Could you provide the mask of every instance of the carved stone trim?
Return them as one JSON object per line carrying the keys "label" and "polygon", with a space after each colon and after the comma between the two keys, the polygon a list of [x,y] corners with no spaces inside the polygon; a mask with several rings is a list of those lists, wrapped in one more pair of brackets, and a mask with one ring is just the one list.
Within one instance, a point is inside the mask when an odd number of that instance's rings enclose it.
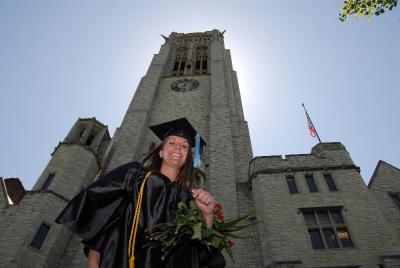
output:
{"label": "carved stone trim", "polygon": [[171,82],[171,90],[179,92],[183,92],[192,91],[197,88],[198,88],[199,84],[200,84],[198,80],[185,78],[186,79],[181,79],[173,82],[172,84]]}

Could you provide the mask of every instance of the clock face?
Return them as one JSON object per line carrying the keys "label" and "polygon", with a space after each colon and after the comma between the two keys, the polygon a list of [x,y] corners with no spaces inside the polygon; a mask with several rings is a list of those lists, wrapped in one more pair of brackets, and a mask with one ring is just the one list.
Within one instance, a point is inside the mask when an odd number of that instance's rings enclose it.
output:
{"label": "clock face", "polygon": [[191,91],[195,89],[199,86],[199,81],[193,79],[189,79],[185,78],[185,79],[178,80],[174,82],[171,84],[171,88],[173,91],[182,92]]}

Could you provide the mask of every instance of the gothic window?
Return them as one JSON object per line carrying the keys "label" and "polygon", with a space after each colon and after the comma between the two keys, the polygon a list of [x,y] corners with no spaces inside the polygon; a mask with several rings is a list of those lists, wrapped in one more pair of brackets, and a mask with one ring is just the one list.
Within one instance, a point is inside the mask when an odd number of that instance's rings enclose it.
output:
{"label": "gothic window", "polygon": [[179,59],[178,57],[175,61],[173,69],[173,72],[176,72],[178,70],[179,64]]}
{"label": "gothic window", "polygon": [[92,143],[95,138],[96,134],[95,132],[92,132],[86,141],[85,145],[89,146],[90,147]]}
{"label": "gothic window", "polygon": [[391,194],[391,197],[394,203],[399,210],[400,208],[400,193],[396,193],[398,194]]}
{"label": "gothic window", "polygon": [[208,54],[208,50],[207,47],[198,47],[196,50],[196,55],[195,70],[195,74],[207,74],[208,70],[207,65]]}
{"label": "gothic window", "polygon": [[176,53],[175,62],[174,62],[172,74],[173,76],[184,75],[185,71],[186,60],[187,48],[179,48]]}
{"label": "gothic window", "polygon": [[294,177],[287,177],[286,179],[288,187],[288,189],[290,194],[294,194],[298,193],[297,187],[296,184]]}
{"label": "gothic window", "polygon": [[318,192],[318,190],[313,177],[312,175],[306,175],[305,178],[310,192]]}
{"label": "gothic window", "polygon": [[41,224],[32,241],[30,245],[33,247],[37,249],[40,249],[51,227],[45,224]]}
{"label": "gothic window", "polygon": [[302,211],[308,231],[309,237],[311,244],[314,249],[322,249],[345,248],[349,248],[354,246],[351,238],[347,228],[344,221],[340,208],[327,208],[309,209],[305,209]]}
{"label": "gothic window", "polygon": [[42,190],[44,190],[48,189],[49,185],[50,185],[54,178],[55,174],[52,174],[48,175],[48,176],[45,182],[42,187]]}
{"label": "gothic window", "polygon": [[186,61],[186,57],[182,57],[181,60],[179,70],[179,75],[183,75],[185,70]]}
{"label": "gothic window", "polygon": [[328,187],[331,192],[337,191],[337,188],[335,184],[331,175],[327,174],[323,176],[325,177],[324,178],[326,183]]}

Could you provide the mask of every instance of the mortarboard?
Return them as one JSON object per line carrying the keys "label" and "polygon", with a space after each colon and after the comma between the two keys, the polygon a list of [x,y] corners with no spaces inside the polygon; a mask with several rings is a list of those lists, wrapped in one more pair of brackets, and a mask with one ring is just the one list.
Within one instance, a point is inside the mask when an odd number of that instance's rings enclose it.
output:
{"label": "mortarboard", "polygon": [[163,140],[169,136],[173,136],[171,135],[182,137],[187,139],[191,147],[195,147],[195,151],[194,164],[195,168],[200,166],[200,155],[202,148],[206,144],[202,138],[197,134],[197,132],[186,118],[181,118],[174,120],[156,125],[150,126],[150,128],[157,137],[161,140]]}

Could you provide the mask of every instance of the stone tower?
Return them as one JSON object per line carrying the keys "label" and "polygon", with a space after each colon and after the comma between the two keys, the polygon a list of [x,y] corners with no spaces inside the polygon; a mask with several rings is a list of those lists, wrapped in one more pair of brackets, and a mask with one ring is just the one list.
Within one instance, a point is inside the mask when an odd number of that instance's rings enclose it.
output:
{"label": "stone tower", "polygon": [[[13,263],[19,255],[26,256],[19,263],[37,263],[35,267],[85,267],[85,258],[78,238],[72,235],[64,228],[53,224],[54,219],[70,199],[81,189],[91,181],[99,171],[106,172],[129,161],[140,161],[160,140],[149,130],[149,126],[180,118],[186,117],[206,142],[207,146],[203,149],[202,164],[198,171],[198,183],[210,191],[222,205],[227,218],[253,211],[248,176],[248,164],[252,157],[252,151],[247,123],[244,118],[236,72],[233,69],[229,50],[225,49],[223,33],[217,30],[207,32],[184,34],[174,32],[168,37],[158,53],[154,56],[146,74],[141,80],[121,125],[117,130],[111,142],[106,128],[94,119],[78,120],[64,141],[56,149],[50,162],[38,180],[32,192],[28,192],[18,209],[18,213],[13,214],[11,206],[6,211],[7,224],[0,228],[10,229],[10,224],[24,220],[31,227],[22,232],[19,245],[3,252],[7,265]],[[246,231],[246,235],[252,238],[238,242],[234,250],[236,262],[230,267],[254,267],[261,262],[255,228]],[[40,250],[29,247],[27,243],[32,240],[36,230],[46,238]],[[28,210],[38,210],[37,214],[31,218],[20,211],[26,206]],[[45,196],[43,206],[38,203],[39,196]],[[1,238],[6,240],[11,238],[13,232],[9,232],[10,237]],[[35,200],[29,200],[31,194]],[[56,266],[55,259],[60,260]]]}
{"label": "stone tower", "polygon": [[71,233],[65,228],[53,222],[56,217],[66,205],[69,200],[91,182],[100,169],[100,165],[110,141],[110,137],[106,126],[105,126],[93,118],[90,119],[79,119],[75,124],[66,138],[56,147],[48,164],[32,190],[27,192],[18,205],[10,205],[0,208],[0,243],[1,247],[0,254],[0,267],[45,267],[52,268],[57,267],[65,251],[65,242],[71,239]]}
{"label": "stone tower", "polygon": [[130,161],[140,161],[160,140],[149,130],[150,126],[180,118],[186,117],[206,142],[202,156],[202,164],[196,172],[198,183],[211,192],[222,205],[228,218],[255,211],[258,225],[245,230],[242,234],[247,239],[239,240],[233,250],[235,264],[227,257],[228,267],[247,268],[266,267],[270,268],[347,267],[400,267],[399,217],[400,213],[400,173],[398,169],[382,161],[378,166],[369,187],[365,185],[356,166],[342,143],[321,143],[312,148],[311,154],[253,157],[247,124],[244,118],[237,77],[232,65],[230,51],[225,49],[223,32],[214,30],[200,33],[172,33],[154,56],[147,72],[141,80],[120,126],[111,140],[106,127],[94,118],[78,120],[66,137],[56,148],[49,163],[31,191],[18,190],[18,180],[5,180],[15,188],[16,204],[10,206],[6,183],[0,178],[0,245],[0,267],[32,267],[85,268],[87,263],[79,237],[72,235],[65,227],[55,224],[54,220],[72,197],[101,174]]}
{"label": "stone tower", "polygon": [[[200,170],[206,180],[202,183],[216,198],[224,206],[226,217],[233,217],[251,210],[251,197],[249,193],[248,176],[248,164],[252,157],[252,152],[248,128],[244,117],[236,72],[233,70],[230,51],[225,49],[223,33],[215,30],[209,32],[185,34],[179,33],[172,33],[165,41],[160,50],[154,57],[146,74],[141,80],[121,125],[113,140],[114,144],[110,152],[110,159],[107,171],[129,161],[139,161],[147,154],[153,143],[159,143],[158,138],[150,131],[149,126],[169,121],[183,117],[187,118],[203,138],[207,144],[204,148]],[[236,248],[237,267],[242,267],[259,262],[258,251],[255,247],[255,243],[241,242]]]}

